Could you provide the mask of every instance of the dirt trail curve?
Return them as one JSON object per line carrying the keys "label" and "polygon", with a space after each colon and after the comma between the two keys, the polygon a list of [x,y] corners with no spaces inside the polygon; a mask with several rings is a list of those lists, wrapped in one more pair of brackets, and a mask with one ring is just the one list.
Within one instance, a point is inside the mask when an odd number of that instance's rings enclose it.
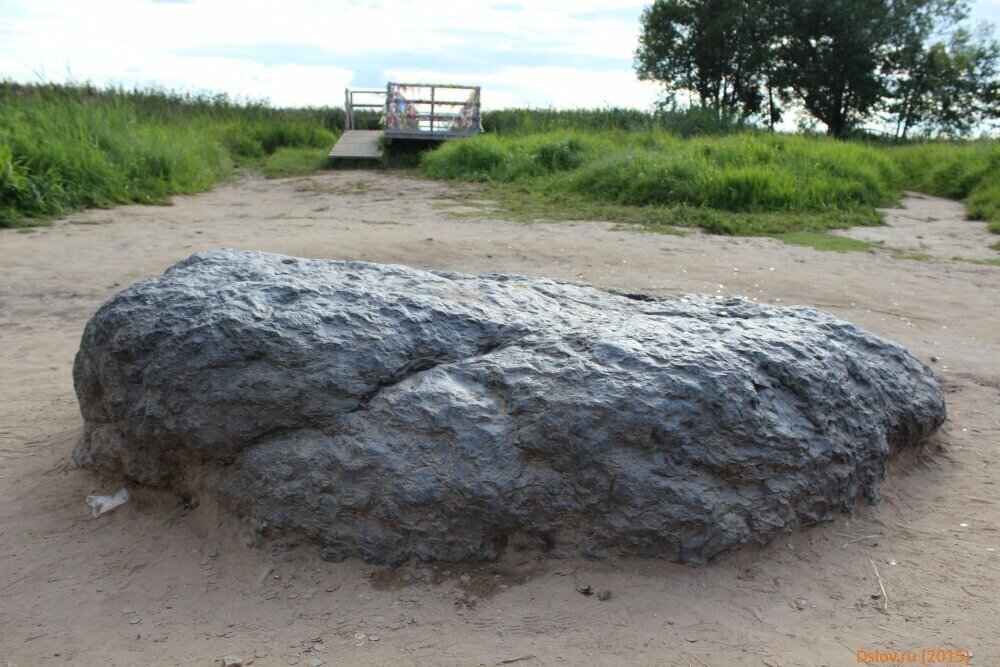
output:
{"label": "dirt trail curve", "polygon": [[986,222],[965,220],[965,208],[961,203],[918,193],[907,192],[904,207],[880,210],[885,217],[886,227],[857,227],[837,233],[846,236],[879,244],[919,257],[945,259],[959,258],[979,260],[1000,258],[1000,253],[991,249],[990,245],[997,242],[998,236],[989,232]]}
{"label": "dirt trail curve", "polygon": [[[469,190],[393,174],[341,171],[300,179],[238,182],[166,207],[126,207],[74,215],[46,229],[0,232],[0,546],[0,660],[20,665],[209,665],[232,653],[258,665],[423,664],[511,664],[856,665],[856,650],[972,649],[975,664],[1000,664],[1000,507],[997,465],[1000,458],[1000,267],[952,261],[911,261],[891,252],[834,254],[757,239],[638,234],[591,222],[525,225],[463,214]],[[92,521],[83,497],[118,489],[70,466],[69,453],[81,426],[71,383],[71,365],[85,321],[107,297],[137,279],[154,275],[194,251],[221,246],[253,248],[305,256],[368,260],[471,272],[501,271],[550,276],[633,290],[741,294],[769,302],[816,305],[901,343],[933,364],[947,391],[950,419],[938,437],[941,453],[896,465],[879,507],[863,507],[834,524],[794,533],[761,551],[746,551],[716,566],[700,569],[648,561],[540,561],[516,552],[497,564],[381,570],[357,562],[326,564],[304,549],[273,555],[249,549],[208,507],[185,508],[167,495],[140,490],[127,505]],[[931,223],[908,220],[938,200],[909,200],[891,227],[851,232],[882,235],[886,246],[903,248],[916,239],[934,245],[929,254],[990,257],[980,226],[952,212]],[[576,591],[585,586],[612,594],[606,601]],[[871,564],[877,567],[889,601],[871,597],[880,589]]]}

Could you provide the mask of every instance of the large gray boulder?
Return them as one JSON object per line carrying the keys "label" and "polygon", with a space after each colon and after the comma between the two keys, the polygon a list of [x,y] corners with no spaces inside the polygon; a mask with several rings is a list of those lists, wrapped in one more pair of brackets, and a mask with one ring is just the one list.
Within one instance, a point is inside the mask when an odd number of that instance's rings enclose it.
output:
{"label": "large gray boulder", "polygon": [[944,400],[931,371],[900,347],[815,309],[764,306],[741,298],[665,297],[615,293],[553,280],[500,275],[474,276],[364,263],[301,259],[259,252],[220,250],[195,254],[157,278],[140,282],[110,299],[87,324],[73,373],[86,431],[73,456],[78,465],[195,497],[213,497],[245,519],[263,543],[314,541],[331,560],[357,554],[370,562],[396,564],[410,558],[454,560],[495,558],[505,547],[536,547],[555,555],[638,555],[705,563],[746,543],[764,543],[793,526],[831,520],[863,496],[875,503],[891,454],[925,439],[945,418]]}

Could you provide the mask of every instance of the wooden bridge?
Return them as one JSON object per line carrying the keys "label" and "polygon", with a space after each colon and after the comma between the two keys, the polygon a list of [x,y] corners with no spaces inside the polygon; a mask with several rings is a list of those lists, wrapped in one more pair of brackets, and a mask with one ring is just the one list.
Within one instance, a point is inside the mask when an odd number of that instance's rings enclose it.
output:
{"label": "wooden bridge", "polygon": [[380,159],[383,155],[382,140],[384,136],[384,132],[380,130],[345,130],[329,153],[329,158],[360,159]]}
{"label": "wooden bridge", "polygon": [[[451,138],[472,136],[480,132],[480,87],[437,84],[403,84],[390,82],[384,90],[345,90],[345,130],[329,154],[330,159],[381,159],[385,145],[390,145],[394,140],[425,141],[443,141]],[[358,129],[358,109],[364,115],[372,116],[374,111],[380,111],[383,130]]]}

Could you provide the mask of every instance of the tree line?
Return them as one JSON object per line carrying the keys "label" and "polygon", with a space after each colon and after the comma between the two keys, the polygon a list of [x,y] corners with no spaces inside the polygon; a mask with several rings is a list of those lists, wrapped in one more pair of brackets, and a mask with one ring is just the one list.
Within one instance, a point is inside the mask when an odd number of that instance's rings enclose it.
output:
{"label": "tree line", "polygon": [[759,120],[772,127],[791,113],[804,114],[824,124],[829,134],[842,138],[873,122],[886,127],[899,139],[916,134],[962,136],[980,129],[1000,117],[1000,48],[990,25],[970,26],[968,3],[963,0],[656,0],[643,11],[635,65],[639,78],[663,83],[669,104],[687,101],[725,116]]}

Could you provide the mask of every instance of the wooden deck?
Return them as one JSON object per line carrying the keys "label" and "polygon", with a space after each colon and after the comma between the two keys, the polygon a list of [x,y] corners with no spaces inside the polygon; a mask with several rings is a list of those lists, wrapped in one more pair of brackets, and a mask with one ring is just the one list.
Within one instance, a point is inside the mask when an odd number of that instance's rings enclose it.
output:
{"label": "wooden deck", "polygon": [[379,143],[379,139],[383,136],[384,132],[380,130],[346,130],[329,153],[329,158],[360,159],[380,159],[384,153]]}

